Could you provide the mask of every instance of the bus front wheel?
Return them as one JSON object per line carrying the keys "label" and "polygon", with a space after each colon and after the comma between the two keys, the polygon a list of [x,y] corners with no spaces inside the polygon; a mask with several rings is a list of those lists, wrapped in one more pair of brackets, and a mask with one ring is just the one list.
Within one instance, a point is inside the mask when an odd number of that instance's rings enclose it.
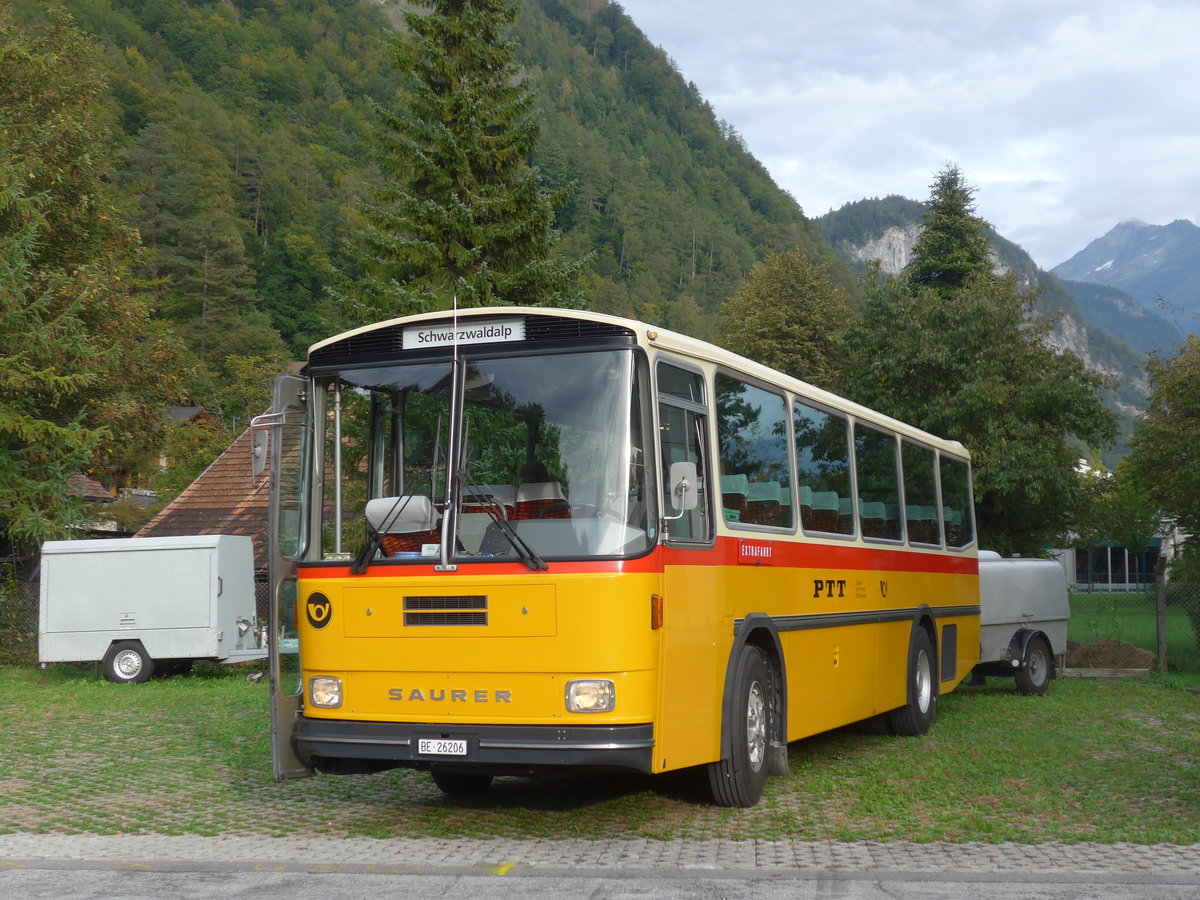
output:
{"label": "bus front wheel", "polygon": [[730,757],[708,764],[708,772],[713,798],[718,805],[730,807],[750,807],[756,804],[762,795],[767,769],[767,754],[772,730],[770,688],[768,665],[761,651],[754,646],[745,646],[737,658],[729,728]]}
{"label": "bus front wheel", "polygon": [[485,792],[490,786],[493,780],[493,776],[485,774],[457,772],[451,772],[435,769],[431,773],[432,778],[437,787],[445,794],[450,797],[463,797],[476,796]]}
{"label": "bus front wheel", "polygon": [[907,677],[907,704],[890,712],[889,718],[893,733],[904,736],[918,736],[927,733],[936,715],[937,692],[933,650],[928,633],[922,627],[914,627],[910,643]]}

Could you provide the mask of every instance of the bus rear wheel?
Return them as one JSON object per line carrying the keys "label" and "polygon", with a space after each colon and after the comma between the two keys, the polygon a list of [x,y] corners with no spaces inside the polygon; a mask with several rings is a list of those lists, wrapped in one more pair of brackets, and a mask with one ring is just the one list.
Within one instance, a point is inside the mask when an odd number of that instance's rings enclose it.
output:
{"label": "bus rear wheel", "polygon": [[936,715],[937,693],[933,651],[928,633],[919,626],[914,628],[910,642],[907,682],[907,699],[905,705],[889,713],[889,721],[894,734],[905,736],[918,736],[927,733]]}
{"label": "bus rear wheel", "polygon": [[718,805],[730,807],[750,807],[755,805],[762,795],[767,771],[767,755],[772,731],[769,669],[763,653],[756,647],[746,646],[740,651],[735,668],[733,705],[729,719],[729,735],[730,757],[708,764],[708,774],[713,798]]}

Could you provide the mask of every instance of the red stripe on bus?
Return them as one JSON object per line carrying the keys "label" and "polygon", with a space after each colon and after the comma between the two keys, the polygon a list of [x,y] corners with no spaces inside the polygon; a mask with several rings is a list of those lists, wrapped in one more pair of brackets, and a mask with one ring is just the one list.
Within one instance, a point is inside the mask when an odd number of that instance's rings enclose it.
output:
{"label": "red stripe on bus", "polygon": [[[940,574],[978,575],[978,562],[975,557],[956,553],[923,552],[902,548],[816,543],[801,541],[721,536],[713,547],[692,549],[673,546],[659,546],[646,556],[628,560],[550,561],[548,574],[644,574],[660,572],[664,566],[762,566],[805,569],[837,569],[866,571],[921,572]],[[534,574],[519,559],[498,563],[462,563],[455,572],[437,572],[434,564],[372,565],[368,575],[382,577],[416,577],[429,578],[482,575],[487,576]],[[351,578],[348,566],[300,566],[298,573],[303,578]]]}

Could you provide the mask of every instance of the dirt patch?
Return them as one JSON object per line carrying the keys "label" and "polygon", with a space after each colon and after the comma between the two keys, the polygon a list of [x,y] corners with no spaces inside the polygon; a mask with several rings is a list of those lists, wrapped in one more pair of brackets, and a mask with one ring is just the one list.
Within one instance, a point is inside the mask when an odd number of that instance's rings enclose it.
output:
{"label": "dirt patch", "polygon": [[1111,639],[1103,639],[1083,644],[1067,642],[1067,668],[1150,668],[1155,666],[1157,660],[1153,652],[1136,647],[1132,644]]}

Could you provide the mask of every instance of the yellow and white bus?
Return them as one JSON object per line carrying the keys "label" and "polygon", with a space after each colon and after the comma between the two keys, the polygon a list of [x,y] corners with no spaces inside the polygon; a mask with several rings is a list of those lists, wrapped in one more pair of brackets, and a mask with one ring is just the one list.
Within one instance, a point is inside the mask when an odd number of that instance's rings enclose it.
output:
{"label": "yellow and white bus", "polygon": [[787,774],[787,743],[859,720],[899,734],[924,734],[934,718],[938,695],[957,686],[979,659],[979,593],[969,456],[960,444],[943,440],[707,343],[636,321],[572,310],[485,308],[401,318],[344,333],[312,346],[303,374],[279,376],[273,412],[261,420],[255,456],[271,459],[271,678],[275,776],[372,772],[401,766],[426,770],[451,795],[483,791],[496,775],[576,770],[657,772],[704,766],[719,805],[753,806],[768,774]]}

